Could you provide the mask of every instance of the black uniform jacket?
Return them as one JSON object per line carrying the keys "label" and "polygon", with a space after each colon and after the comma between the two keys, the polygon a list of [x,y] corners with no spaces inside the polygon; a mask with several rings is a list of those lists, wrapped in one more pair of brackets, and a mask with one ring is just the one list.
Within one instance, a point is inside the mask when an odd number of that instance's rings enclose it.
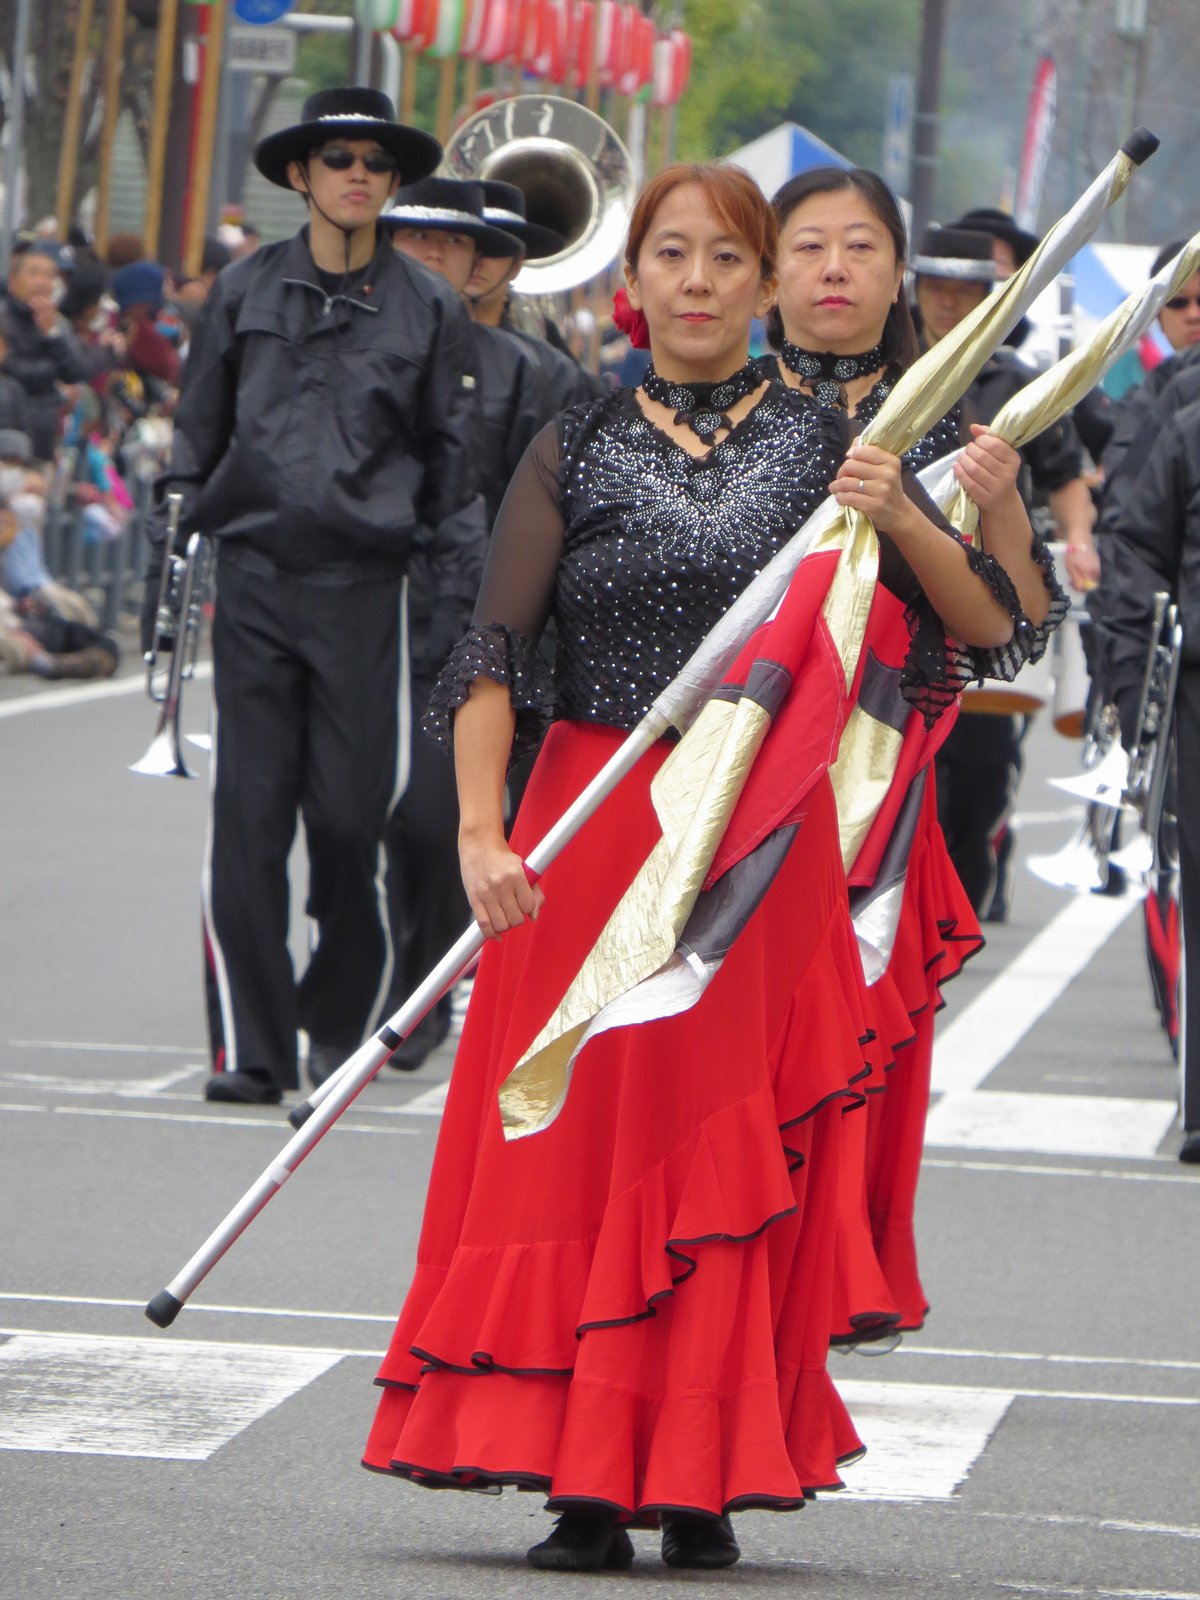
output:
{"label": "black uniform jacket", "polygon": [[[1189,381],[1182,376],[1189,370],[1187,358],[1177,354],[1159,364],[1148,373],[1142,383],[1128,390],[1115,404],[1112,411],[1113,431],[1102,458],[1104,481],[1099,516],[1095,532],[1103,561],[1110,538],[1119,537],[1125,518],[1128,499],[1150,452],[1158,431],[1160,414],[1178,409],[1180,401],[1180,382],[1196,385],[1200,372],[1193,365],[1190,369],[1194,375]],[[1184,391],[1182,404],[1200,396],[1200,385],[1192,392]]]}
{"label": "black uniform jacket", "polygon": [[[1049,427],[1022,449],[1021,453],[1034,490],[1047,494],[1057,491],[1082,474],[1082,453],[1078,437],[1070,420],[1063,418]],[[967,392],[963,401],[973,420],[990,423],[1004,404],[1029,383],[1036,373],[1005,345],[992,354]],[[1028,482],[1023,482],[1022,491],[1027,503],[1030,499]]]}
{"label": "black uniform jacket", "polygon": [[548,378],[532,351],[510,332],[474,322],[471,329],[475,347],[475,368],[477,376],[476,465],[479,488],[487,505],[489,529],[496,516],[509,483],[528,446],[544,424],[560,409]]}
{"label": "black uniform jacket", "polygon": [[[222,270],[197,321],[183,377],[170,466],[159,484],[156,536],[163,539],[165,491],[184,491],[183,532],[193,528],[240,547],[281,571],[333,582],[402,576],[419,529],[461,526],[475,492],[470,443],[473,356],[468,319],[446,281],[396,252],[383,234],[366,273],[354,275],[347,293],[327,292],[311,257],[307,227],[289,241],[266,246]],[[472,552],[462,588],[473,592],[480,568]]]}
{"label": "black uniform jacket", "polygon": [[26,427],[31,439],[34,455],[41,461],[52,460],[58,439],[58,418],[62,402],[58,385],[84,382],[88,375],[80,347],[64,321],[60,320],[55,332],[46,335],[39,329],[29,308],[24,302],[10,295],[4,303],[8,312],[11,335],[5,371],[20,384],[26,395]]}
{"label": "black uniform jacket", "polygon": [[1126,725],[1126,701],[1140,686],[1156,592],[1165,591],[1178,603],[1183,627],[1183,665],[1200,666],[1200,399],[1164,418],[1155,443],[1129,495],[1120,535],[1112,541],[1102,571],[1103,613],[1111,633],[1110,664],[1113,688]]}

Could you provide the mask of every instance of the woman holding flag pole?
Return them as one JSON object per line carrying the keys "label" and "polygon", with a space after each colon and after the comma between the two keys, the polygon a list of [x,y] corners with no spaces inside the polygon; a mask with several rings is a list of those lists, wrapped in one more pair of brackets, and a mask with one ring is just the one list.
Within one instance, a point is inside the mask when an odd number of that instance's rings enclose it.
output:
{"label": "woman holding flag pole", "polygon": [[[433,1487],[542,1489],[560,1520],[529,1562],[555,1571],[628,1567],[634,1553],[626,1527],[662,1525],[662,1558],[673,1567],[723,1567],[739,1557],[728,1514],[749,1507],[792,1509],[839,1482],[838,1467],[862,1448],[826,1373],[844,1113],[862,1105],[868,1028],[827,765],[852,705],[839,652],[839,551],[813,547],[772,621],[751,642],[736,694],[715,696],[683,744],[652,749],[557,858],[541,884],[529,883],[520,855],[600,767],[732,600],[827,494],[869,516],[882,539],[881,583],[899,590],[923,640],[920,704],[935,718],[960,669],[947,637],[983,651],[1003,649],[1027,622],[1011,583],[988,557],[973,557],[907,493],[899,458],[871,446],[839,463],[820,418],[805,424],[785,391],[748,362],[749,329],[776,293],[777,223],[751,179],[731,167],[671,167],[646,186],[629,224],[626,322],[649,342],[654,362],[642,385],[567,412],[534,441],[501,509],[475,623],[445,669],[430,720],[454,736],[462,819],[460,854],[469,901],[491,943],[480,966],[441,1131],[414,1280],[378,1380],[384,1388],[364,1464]],[[697,999],[657,991],[652,1004],[609,1007],[584,1036],[571,1092],[545,1090],[536,1047],[563,992],[591,963],[660,835],[672,785],[704,790],[716,754],[742,744],[785,781],[791,799],[699,896],[674,972],[706,974]],[[509,846],[501,817],[506,764],[552,713],[534,644],[552,610],[560,639],[551,724]],[[599,989],[624,977],[620,937]],[[875,573],[864,568],[848,609],[869,596]]]}
{"label": "woman holding flag pole", "polygon": [[[860,1146],[856,1161],[845,1161],[832,1333],[838,1343],[855,1343],[920,1326],[928,1308],[917,1269],[913,1214],[929,1089],[935,1014],[942,1004],[941,987],[983,943],[974,913],[949,859],[938,823],[928,761],[958,712],[952,702],[928,734],[900,692],[901,674],[920,676],[920,630],[913,638],[894,589],[884,582],[875,591],[858,722],[871,705],[874,736],[883,725],[898,741],[908,723],[910,759],[899,765],[892,806],[868,836],[852,825],[858,795],[842,793],[853,781],[854,728],[833,775],[843,821],[843,855],[857,927],[869,920],[880,896],[901,887],[898,918],[884,938],[865,941],[875,1073],[868,1084],[870,1115],[849,1125],[847,1137]],[[778,355],[763,359],[763,369],[780,378],[800,416],[820,419],[842,451],[876,413],[918,351],[903,288],[906,236],[898,205],[881,178],[868,171],[823,166],[791,178],[773,199],[781,230],[780,286],[768,332]],[[1039,657],[1067,604],[1054,583],[1049,555],[1034,536],[1017,487],[1021,457],[1002,440],[966,423],[957,404],[902,457],[909,475],[967,444],[954,472],[983,513],[983,545],[1003,566],[1037,628],[1010,657],[974,662],[990,677],[1010,677],[1026,656]]]}

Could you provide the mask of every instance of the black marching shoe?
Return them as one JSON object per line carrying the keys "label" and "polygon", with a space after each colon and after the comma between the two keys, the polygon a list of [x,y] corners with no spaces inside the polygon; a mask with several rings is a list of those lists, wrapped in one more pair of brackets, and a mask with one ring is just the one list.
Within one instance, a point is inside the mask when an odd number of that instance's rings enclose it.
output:
{"label": "black marching shoe", "polygon": [[527,1556],[528,1564],[535,1569],[557,1571],[627,1570],[633,1562],[634,1547],[626,1529],[618,1525],[616,1513],[604,1507],[580,1507],[561,1513],[550,1536],[529,1550]]}
{"label": "black marching shoe", "polygon": [[347,1048],[310,1042],[307,1059],[307,1076],[313,1088],[318,1087],[331,1077],[354,1052],[353,1048]]}
{"label": "black marching shoe", "polygon": [[718,1517],[686,1512],[663,1512],[661,1517],[662,1529],[662,1559],[667,1566],[674,1568],[716,1569],[732,1566],[738,1561],[741,1553],[728,1515]]}
{"label": "black marching shoe", "polygon": [[205,1087],[204,1098],[208,1102],[267,1105],[278,1105],[283,1097],[283,1090],[263,1074],[246,1071],[219,1072],[210,1077]]}
{"label": "black marching shoe", "polygon": [[1180,1150],[1178,1159],[1184,1164],[1200,1164],[1200,1129],[1185,1132],[1182,1146]]}

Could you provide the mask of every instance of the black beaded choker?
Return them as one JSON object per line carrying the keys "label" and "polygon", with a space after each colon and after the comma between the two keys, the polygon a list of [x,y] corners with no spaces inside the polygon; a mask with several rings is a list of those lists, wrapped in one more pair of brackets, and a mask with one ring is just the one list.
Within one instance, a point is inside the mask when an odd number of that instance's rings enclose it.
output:
{"label": "black beaded choker", "polygon": [[819,353],[806,350],[785,339],[782,344],[781,359],[787,368],[805,380],[822,409],[848,409],[848,398],[844,385],[853,379],[872,374],[884,365],[882,343],[861,354],[839,355],[832,352]]}
{"label": "black beaded choker", "polygon": [[703,440],[708,440],[720,430],[733,427],[726,412],[742,399],[760,387],[765,380],[750,361],[728,378],[717,383],[680,383],[662,379],[650,365],[642,379],[641,387],[650,399],[675,410],[675,424],[685,424]]}

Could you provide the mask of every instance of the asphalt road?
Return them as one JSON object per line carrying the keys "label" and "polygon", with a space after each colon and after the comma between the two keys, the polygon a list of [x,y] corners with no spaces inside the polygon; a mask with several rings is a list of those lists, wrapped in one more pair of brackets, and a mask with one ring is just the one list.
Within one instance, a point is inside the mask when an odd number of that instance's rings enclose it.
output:
{"label": "asphalt road", "polygon": [[[386,1070],[209,1277],[170,1332],[155,1331],[141,1311],[278,1152],[289,1132],[278,1110],[205,1107],[197,891],[207,785],[136,778],[124,770],[149,740],[150,711],[130,684],[69,689],[0,679],[0,799],[5,820],[0,922],[0,1597],[96,1600],[394,1596],[482,1600],[540,1590],[562,1597],[660,1583],[679,1593],[801,1594],[821,1600],[1027,1596],[1200,1600],[1200,1173],[1177,1164],[1173,1069],[1151,1014],[1136,903],[1062,897],[1022,872],[1013,919],[948,992],[921,1203],[922,1265],[934,1308],[926,1329],[888,1357],[834,1356],[831,1368],[872,1451],[847,1477],[848,1489],[795,1515],[740,1517],[743,1563],[724,1575],[667,1574],[645,1533],[630,1575],[570,1578],[529,1573],[522,1552],[546,1526],[537,1497],[434,1495],[363,1472],[356,1464],[374,1406],[373,1375],[410,1272],[448,1050],[412,1078]],[[1075,748],[1037,729],[1022,801],[1022,850],[1053,848],[1073,831],[1066,800],[1042,780],[1076,764]],[[202,722],[203,686],[196,686],[190,721]]]}

